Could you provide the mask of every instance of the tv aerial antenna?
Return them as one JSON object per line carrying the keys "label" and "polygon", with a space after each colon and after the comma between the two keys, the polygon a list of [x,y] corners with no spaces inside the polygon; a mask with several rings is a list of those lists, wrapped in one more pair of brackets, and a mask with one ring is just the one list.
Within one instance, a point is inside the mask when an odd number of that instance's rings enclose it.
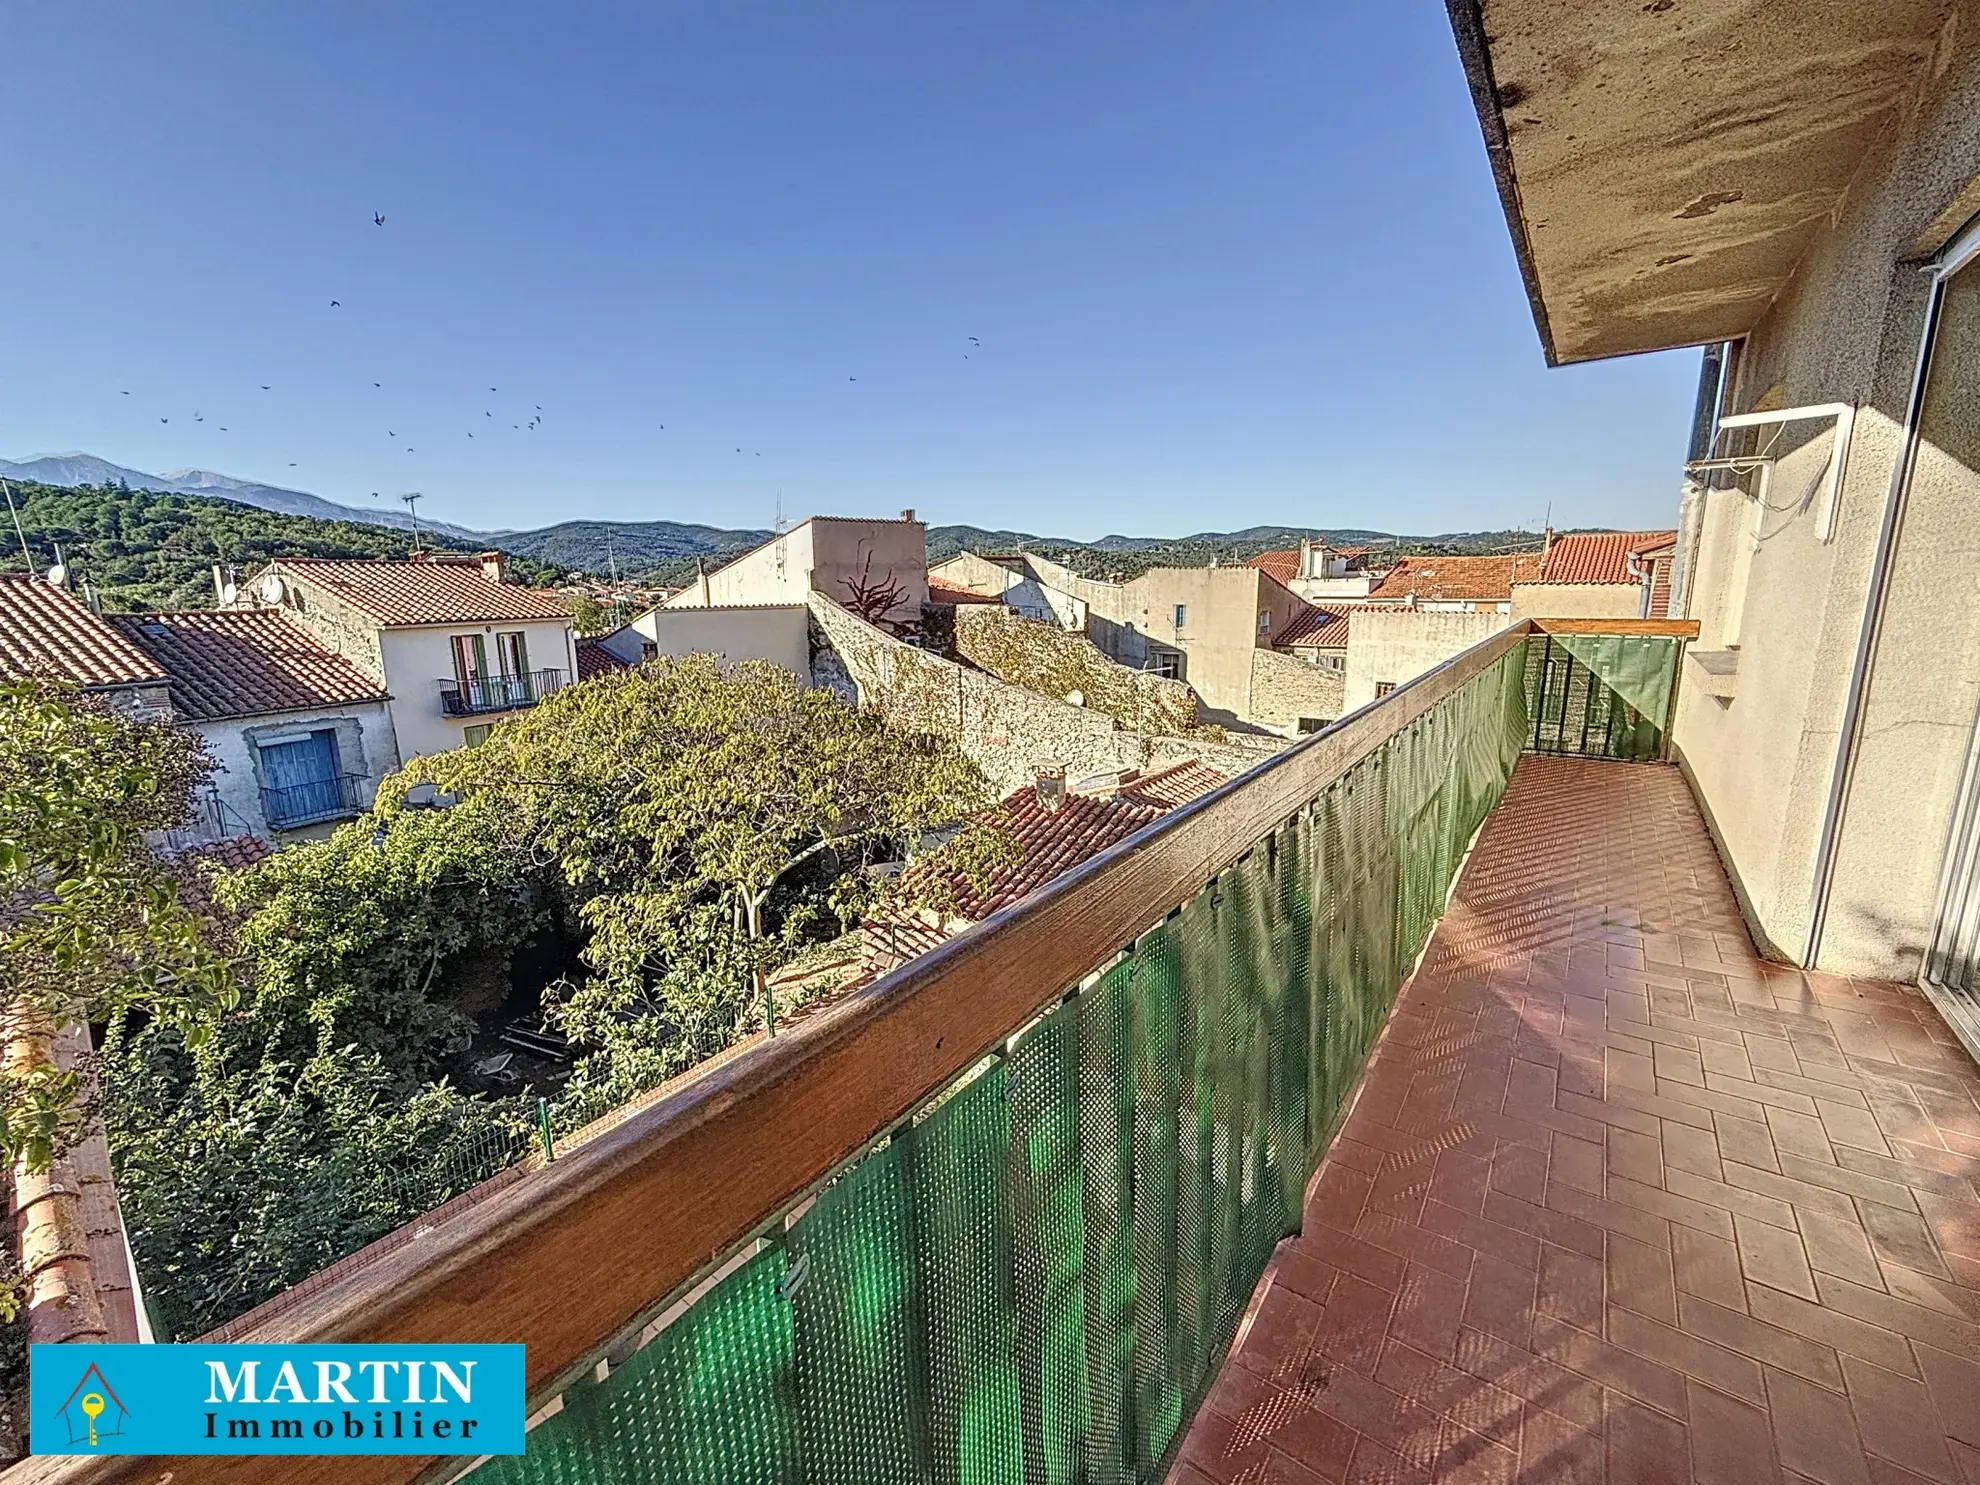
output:
{"label": "tv aerial antenna", "polygon": [[403,493],[399,498],[407,506],[410,516],[415,551],[423,544],[417,516],[417,504],[423,497],[420,491]]}
{"label": "tv aerial antenna", "polygon": [[4,491],[7,504],[27,568],[30,575],[34,570],[34,562],[26,540],[16,505],[9,485],[5,479],[0,479],[0,491]]}

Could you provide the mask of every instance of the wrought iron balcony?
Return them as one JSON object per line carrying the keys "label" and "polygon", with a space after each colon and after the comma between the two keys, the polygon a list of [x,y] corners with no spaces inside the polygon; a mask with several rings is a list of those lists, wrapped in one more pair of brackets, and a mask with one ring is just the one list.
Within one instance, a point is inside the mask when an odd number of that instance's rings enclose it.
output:
{"label": "wrought iron balcony", "polygon": [[464,682],[458,679],[444,678],[439,681],[442,709],[447,716],[462,716],[514,710],[533,705],[566,684],[566,673],[559,669],[540,669],[511,676],[494,675],[472,678]]}
{"label": "wrought iron balcony", "polygon": [[264,813],[269,827],[276,830],[288,830],[335,819],[353,817],[365,808],[359,794],[364,776],[346,773],[279,787],[263,786],[261,790]]}
{"label": "wrought iron balcony", "polygon": [[[1522,621],[1171,814],[845,1002],[675,1081],[467,1198],[227,1325],[228,1340],[457,1340],[470,1312],[475,1339],[525,1342],[533,1416],[527,1453],[475,1468],[476,1485],[655,1477],[707,1479],[1161,1479],[1179,1453],[1279,1244],[1312,1221],[1304,1194],[1349,1109],[1373,1045],[1439,921],[1468,848],[1526,752],[1658,756],[1679,649],[1693,626],[1657,621]],[[405,1458],[228,1459],[229,1480],[408,1482],[429,1462]],[[1519,1019],[1432,1048],[1479,1064],[1452,1092],[1489,1103]],[[1476,907],[1450,920],[1490,975],[1532,945],[1526,921],[1486,922]],[[1367,1273],[1380,1243],[1314,1226],[1305,1247]],[[1621,939],[1634,931],[1570,896],[1556,915]],[[1447,1142],[1514,1137],[1507,1115],[1484,1111]],[[1564,841],[1524,824],[1543,884]],[[96,1461],[76,1461],[62,1479],[108,1479]],[[1320,1387],[1332,1362],[1286,1373]],[[208,1478],[202,1460],[173,1460],[187,1480]],[[1533,759],[1543,769],[1627,766]],[[1565,1034],[1559,1009],[1531,1035]],[[1362,1100],[1392,1118],[1387,1090]],[[1461,992],[1475,1020],[1484,985]],[[1406,1088],[1442,1086],[1435,1066]],[[1599,822],[1572,841],[1608,841]],[[1564,942],[1539,946],[1572,968]]]}

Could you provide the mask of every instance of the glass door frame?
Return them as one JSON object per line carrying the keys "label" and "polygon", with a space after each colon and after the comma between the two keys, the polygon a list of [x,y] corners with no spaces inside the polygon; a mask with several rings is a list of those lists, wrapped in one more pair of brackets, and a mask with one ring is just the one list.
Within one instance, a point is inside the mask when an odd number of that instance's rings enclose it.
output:
{"label": "glass door frame", "polygon": [[[1980,1060],[1980,1001],[1966,984],[1958,982],[1963,966],[1968,977],[1980,962],[1980,707],[1976,707],[1960,786],[1947,825],[1939,891],[1919,982],[1937,1009],[1975,1058]],[[1978,217],[1954,236],[1937,260],[1905,433],[1901,476],[1908,484],[1916,461],[1921,423],[1948,283],[1962,269],[1980,275],[1980,221]]]}

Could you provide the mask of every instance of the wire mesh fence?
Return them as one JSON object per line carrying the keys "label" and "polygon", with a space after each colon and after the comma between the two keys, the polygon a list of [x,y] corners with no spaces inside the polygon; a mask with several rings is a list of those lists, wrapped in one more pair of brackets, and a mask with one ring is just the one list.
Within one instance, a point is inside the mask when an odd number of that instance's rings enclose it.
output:
{"label": "wire mesh fence", "polygon": [[1525,686],[1531,727],[1526,745],[1533,751],[1631,761],[1650,761],[1663,756],[1680,639],[1654,635],[1539,635],[1528,638]]}
{"label": "wire mesh fence", "polygon": [[821,1192],[739,1252],[719,1280],[612,1347],[529,1433],[527,1454],[483,1463],[476,1485],[950,1485],[1124,1485],[1155,1481],[1220,1360],[1275,1243],[1298,1225],[1302,1193],[1398,990],[1439,914],[1469,838],[1497,799],[1532,728],[1523,645],[1397,733],[1104,968],[840,1172]]}

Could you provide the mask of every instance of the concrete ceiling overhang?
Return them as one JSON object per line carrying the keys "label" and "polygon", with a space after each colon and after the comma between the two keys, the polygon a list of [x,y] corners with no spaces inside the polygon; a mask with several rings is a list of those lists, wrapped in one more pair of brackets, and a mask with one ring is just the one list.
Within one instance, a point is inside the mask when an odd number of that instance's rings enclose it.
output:
{"label": "concrete ceiling overhang", "polygon": [[1860,164],[1902,115],[1956,10],[1973,7],[1968,0],[1446,0],[1538,326],[1550,365],[1737,338],[1751,329],[1789,279],[1815,233],[1838,213]]}

